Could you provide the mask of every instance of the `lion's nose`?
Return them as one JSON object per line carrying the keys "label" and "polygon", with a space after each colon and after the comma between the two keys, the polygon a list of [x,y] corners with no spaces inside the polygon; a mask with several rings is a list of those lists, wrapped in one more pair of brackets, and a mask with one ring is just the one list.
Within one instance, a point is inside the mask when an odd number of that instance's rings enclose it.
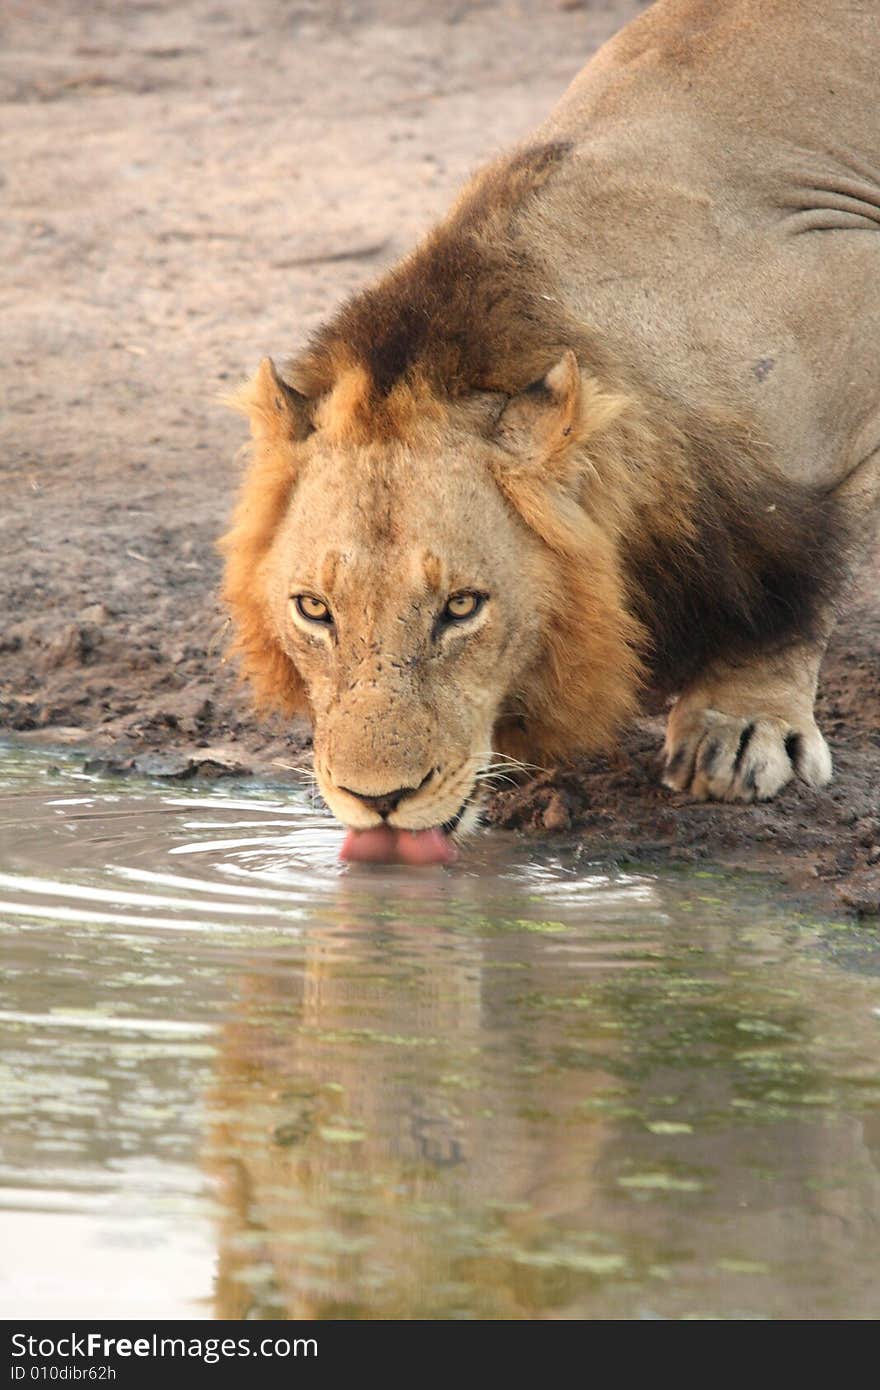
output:
{"label": "lion's nose", "polygon": [[401,802],[421,790],[426,784],[433,774],[433,769],[422,780],[417,787],[410,786],[401,788],[378,795],[366,794],[342,785],[339,789],[356,798],[385,818],[395,811]]}

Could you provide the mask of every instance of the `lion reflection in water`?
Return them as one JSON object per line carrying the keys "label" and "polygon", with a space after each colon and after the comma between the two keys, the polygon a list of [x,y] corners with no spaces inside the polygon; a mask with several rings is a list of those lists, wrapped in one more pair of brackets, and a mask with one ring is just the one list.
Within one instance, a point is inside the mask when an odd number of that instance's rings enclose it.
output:
{"label": "lion reflection in water", "polygon": [[[831,988],[784,933],[699,922],[702,955],[688,948],[696,922],[656,894],[663,930],[627,944],[622,933],[572,939],[528,918],[534,902],[513,904],[522,918],[484,920],[479,897],[454,901],[436,923],[426,920],[413,887],[413,916],[360,886],[347,911],[343,886],[333,926],[308,928],[302,967],[243,977],[236,1016],[226,1025],[211,1106],[215,1118],[205,1159],[222,1201],[216,1315],[225,1318],[530,1318],[631,1316],[641,1297],[670,1315],[738,1306],[797,1318],[808,1306],[835,1316],[877,1315],[876,1291],[865,1278],[880,1210],[880,1126],[877,1115],[813,1102],[840,1084],[814,1060],[814,1040],[837,1033],[835,1067],[856,1075],[865,1056],[866,982],[842,972]],[[739,1260],[756,1267],[749,1281],[724,1268]]]}

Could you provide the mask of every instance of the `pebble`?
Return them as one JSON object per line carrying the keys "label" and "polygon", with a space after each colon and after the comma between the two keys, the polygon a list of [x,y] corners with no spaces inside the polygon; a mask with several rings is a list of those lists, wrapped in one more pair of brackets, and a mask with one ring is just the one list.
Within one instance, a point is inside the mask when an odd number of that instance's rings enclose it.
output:
{"label": "pebble", "polygon": [[551,796],[542,814],[542,825],[547,830],[553,832],[568,830],[571,825],[571,816],[559,794],[554,792]]}

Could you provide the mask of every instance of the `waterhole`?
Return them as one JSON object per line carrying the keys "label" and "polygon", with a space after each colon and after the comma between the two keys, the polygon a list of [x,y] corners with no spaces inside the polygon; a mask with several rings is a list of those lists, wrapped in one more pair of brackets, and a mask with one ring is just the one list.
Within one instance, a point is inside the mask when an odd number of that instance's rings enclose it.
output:
{"label": "waterhole", "polygon": [[817,922],[776,900],[770,884],[706,871],[612,871],[591,860],[589,844],[544,843],[493,833],[477,837],[451,870],[339,866],[340,828],[292,791],[227,784],[174,788],[85,776],[80,763],[0,749],[0,1300],[6,1317],[516,1319],[877,1318],[880,1308],[880,939],[868,927]]}

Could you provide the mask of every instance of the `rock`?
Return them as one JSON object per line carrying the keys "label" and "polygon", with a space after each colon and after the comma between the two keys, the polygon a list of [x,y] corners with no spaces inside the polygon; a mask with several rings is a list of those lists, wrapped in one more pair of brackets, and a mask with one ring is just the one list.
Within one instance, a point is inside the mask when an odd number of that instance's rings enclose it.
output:
{"label": "rock", "polygon": [[165,753],[151,752],[137,755],[131,761],[131,771],[140,776],[172,780],[186,780],[195,774],[196,766],[190,756],[173,752]]}
{"label": "rock", "polygon": [[68,665],[87,665],[103,641],[103,635],[99,626],[93,623],[84,624],[72,623],[57,631],[51,638],[45,650],[44,663],[49,670]]}
{"label": "rock", "polygon": [[83,765],[83,770],[86,774],[99,776],[128,775],[132,769],[132,760],[112,756],[101,756],[86,759]]}
{"label": "rock", "polygon": [[856,827],[858,843],[862,846],[868,848],[872,847],[876,841],[880,841],[880,820],[870,817],[861,819]]}
{"label": "rock", "polygon": [[869,917],[880,916],[880,869],[872,869],[855,875],[845,884],[838,888],[839,895],[843,902],[855,911],[859,917]]}
{"label": "rock", "polygon": [[215,780],[224,777],[241,777],[251,775],[252,769],[239,761],[225,749],[220,747],[201,749],[194,753],[148,751],[134,755],[112,753],[87,759],[83,770],[90,774],[108,776],[135,776],[172,781]]}
{"label": "rock", "polygon": [[200,778],[211,779],[223,777],[239,777],[252,775],[252,769],[240,761],[223,748],[209,748],[200,751],[191,758],[195,770],[194,775]]}
{"label": "rock", "polygon": [[89,605],[80,610],[77,616],[78,622],[95,625],[99,627],[104,625],[110,620],[111,614],[104,603],[97,602]]}
{"label": "rock", "polygon": [[44,620],[40,615],[14,623],[5,623],[0,634],[0,653],[15,653],[31,647],[41,645],[43,633],[46,625]]}
{"label": "rock", "polygon": [[132,771],[141,776],[173,780],[191,780],[195,778],[210,780],[226,777],[250,775],[250,769],[228,754],[226,750],[208,748],[193,754],[165,753],[148,753],[136,755],[132,761]]}
{"label": "rock", "polygon": [[182,693],[174,700],[173,707],[178,726],[187,734],[194,735],[201,733],[211,722],[214,712],[214,707],[210,687],[206,685],[198,685]]}
{"label": "rock", "polygon": [[561,832],[569,829],[571,825],[571,815],[558,792],[553,792],[550,797],[543,811],[542,818],[543,827],[550,832]]}

